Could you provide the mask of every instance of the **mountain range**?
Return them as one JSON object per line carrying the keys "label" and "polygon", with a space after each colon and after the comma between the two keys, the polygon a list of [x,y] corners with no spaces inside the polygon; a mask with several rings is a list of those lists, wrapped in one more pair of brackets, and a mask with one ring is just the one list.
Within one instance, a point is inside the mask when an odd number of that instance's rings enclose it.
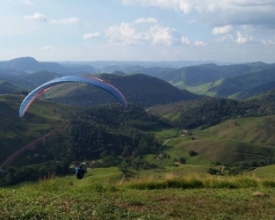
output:
{"label": "mountain range", "polygon": [[[197,97],[203,95],[222,98],[227,97],[235,99],[244,99],[270,90],[275,89],[275,64],[268,64],[260,62],[237,64],[224,64],[180,61],[170,62],[146,62],[102,61],[80,62],[40,62],[31,57],[23,57],[0,62],[0,80],[10,83],[8,90],[4,89],[0,93],[11,92],[17,92],[22,89],[29,91],[49,80],[66,75],[71,75],[75,74],[82,75],[87,74],[105,78],[125,92],[130,101],[144,102],[146,106],[150,103],[151,106],[155,104],[165,104]],[[62,92],[67,95],[69,100],[75,100],[72,89],[70,95],[67,91]],[[51,98],[57,99],[62,98],[57,95],[50,94]],[[137,99],[138,95],[142,99],[146,97],[147,101],[141,101]],[[131,88],[135,95],[128,92],[129,84]],[[171,97],[172,92],[175,96]],[[80,93],[89,93],[83,91]],[[195,65],[185,66],[189,64]],[[177,91],[177,96],[174,91]],[[63,89],[66,87],[59,87]],[[162,91],[156,93],[155,91]],[[142,92],[145,96],[143,98]]]}

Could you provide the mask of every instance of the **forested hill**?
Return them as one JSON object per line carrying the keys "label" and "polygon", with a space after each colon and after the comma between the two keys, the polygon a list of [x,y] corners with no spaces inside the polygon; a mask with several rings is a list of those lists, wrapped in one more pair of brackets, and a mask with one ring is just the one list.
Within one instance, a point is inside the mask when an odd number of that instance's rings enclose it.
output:
{"label": "forested hill", "polygon": [[167,73],[160,75],[160,78],[165,80],[175,85],[176,84],[182,83],[183,88],[187,86],[196,86],[204,84],[210,82],[214,82],[220,79],[225,78],[238,76],[251,73],[269,70],[275,67],[275,64],[255,63],[251,63],[232,65],[225,65],[219,66],[215,64],[206,64],[194,66],[185,67],[171,71]]}
{"label": "forested hill", "polygon": [[[197,99],[199,96],[191,93],[185,90],[181,90],[164,81],[160,79],[142,74],[136,74],[132,75],[122,76],[111,74],[101,74],[96,76],[105,80],[109,82],[116,87],[123,93],[125,97],[128,102],[133,103],[144,106],[151,106],[161,104],[165,104],[184,100],[188,100]],[[66,103],[69,103],[82,105],[99,104],[114,102],[116,102],[115,98],[111,95],[100,89],[84,84],[70,84],[68,87],[68,84],[62,84],[54,87],[46,93],[46,98],[58,101],[66,101]]]}
{"label": "forested hill", "polygon": [[[249,96],[255,95],[255,93],[253,94],[253,90],[256,91],[256,88],[263,87],[267,89],[275,89],[275,67],[272,68],[254,72],[252,73],[243,74],[238,76],[227,78],[224,79],[220,84],[209,89],[209,91],[215,91],[216,96],[219,97],[225,97],[239,93],[241,94],[246,92],[246,96],[244,97],[251,97]],[[267,91],[262,88],[259,92],[259,93]],[[268,86],[268,84],[272,82],[274,83]],[[250,95],[247,94],[250,92]],[[238,97],[238,95],[235,96]]]}
{"label": "forested hill", "polygon": [[61,74],[51,72],[43,71],[37,71],[39,72],[29,73],[31,74],[20,75],[16,77],[9,78],[8,81],[13,84],[16,85],[20,85],[20,87],[25,89],[26,90],[32,90],[46,82],[62,76]]}
{"label": "forested hill", "polygon": [[[22,151],[20,156],[11,164],[3,168],[9,172],[0,179],[0,185],[7,185],[16,184],[22,181],[32,181],[51,174],[70,174],[75,172],[68,167],[72,161],[94,161],[96,167],[106,167],[115,166],[121,164],[125,158],[130,161],[134,169],[146,169],[154,166],[143,158],[146,154],[156,154],[162,145],[150,131],[154,130],[171,128],[171,124],[166,121],[148,113],[142,108],[129,104],[128,108],[125,112],[120,105],[107,105],[90,108],[82,108],[60,105],[56,105],[53,112],[52,107],[53,103],[46,102],[34,103],[24,117],[19,120],[14,114],[17,113],[17,105],[5,100],[1,103],[5,108],[0,108],[1,114],[8,114],[9,110],[15,113],[7,118],[2,125],[1,140],[1,147],[4,151],[0,158],[2,163],[9,156],[27,144],[26,140],[34,141],[34,134],[38,138],[45,134],[50,133],[46,141],[40,141],[35,144],[35,149],[31,150]],[[65,122],[70,124],[69,129],[58,132],[52,132],[63,126]],[[8,128],[3,125],[13,125]],[[10,127],[14,128],[12,131]]]}
{"label": "forested hill", "polygon": [[0,80],[0,94],[7,94],[19,92],[23,89],[10,83],[2,80]]}
{"label": "forested hill", "polygon": [[149,108],[149,112],[161,116],[165,117],[173,121],[178,127],[191,129],[192,128],[196,128],[200,126],[209,127],[220,123],[229,119],[256,116],[275,115],[275,90],[270,90],[272,91],[267,92],[244,101],[240,101],[231,99],[207,97],[196,100],[185,102],[172,103],[167,105],[156,106]]}
{"label": "forested hill", "polygon": [[214,97],[228,97],[238,99],[247,98],[260,93],[265,92],[271,89],[275,89],[275,64],[253,63],[248,63],[246,64],[230,65],[222,66],[218,66],[214,64],[207,64],[196,66],[185,67],[180,69],[174,70],[168,73],[157,75],[162,79],[167,81],[178,88],[184,88],[191,92],[198,94],[206,95]]}

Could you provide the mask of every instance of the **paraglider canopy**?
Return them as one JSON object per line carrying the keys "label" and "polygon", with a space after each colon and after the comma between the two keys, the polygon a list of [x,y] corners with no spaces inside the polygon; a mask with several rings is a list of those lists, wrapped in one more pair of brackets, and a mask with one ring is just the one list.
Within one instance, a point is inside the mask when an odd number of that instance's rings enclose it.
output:
{"label": "paraglider canopy", "polygon": [[35,89],[31,92],[25,98],[22,102],[19,111],[19,117],[23,117],[25,113],[34,100],[37,98],[46,91],[53,86],[64,83],[71,82],[75,82],[86,83],[95,86],[104,90],[108,92],[114,96],[121,104],[124,109],[128,108],[127,107],[127,103],[125,98],[121,92],[115,87],[109,83],[101,79],[95,77],[75,76],[65,76],[50,81],[43,84]]}

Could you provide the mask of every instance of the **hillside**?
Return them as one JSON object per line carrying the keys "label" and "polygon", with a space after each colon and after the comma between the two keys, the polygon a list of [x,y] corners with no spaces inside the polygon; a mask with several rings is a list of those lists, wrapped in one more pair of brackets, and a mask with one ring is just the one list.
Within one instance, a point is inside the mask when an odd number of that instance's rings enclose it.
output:
{"label": "hillside", "polygon": [[147,74],[155,76],[166,81],[179,88],[188,90],[193,93],[215,97],[225,97],[240,98],[247,97],[267,91],[267,89],[274,89],[274,84],[270,83],[274,80],[274,73],[275,69],[274,64],[256,63],[250,63],[234,65],[224,65],[218,66],[218,65],[209,63],[195,66],[190,66],[177,69],[156,69],[156,71],[148,72]]}
{"label": "hillside", "polygon": [[18,114],[18,110],[21,103],[24,97],[17,95],[0,95],[0,110],[1,114],[0,133],[0,149],[1,147],[0,162],[1,162],[16,150],[28,143],[48,132],[55,130],[57,128],[64,126],[67,122],[64,117],[67,110],[61,106],[51,103],[43,102],[45,103],[38,102],[34,103],[30,109],[28,114],[23,118],[19,118]]}
{"label": "hillside", "polygon": [[177,126],[181,128],[188,128],[186,129],[201,127],[199,126],[207,127],[215,125],[229,119],[236,118],[256,116],[260,116],[273,115],[275,114],[275,90],[271,90],[264,93],[246,100],[238,101],[239,100],[218,98],[206,97],[195,100],[185,101],[164,105],[154,106],[149,108],[148,111],[152,113],[166,118],[170,120]]}
{"label": "hillside", "polygon": [[79,74],[80,72],[87,73],[95,73],[95,69],[92,66],[88,65],[75,65],[70,67],[66,67],[58,63],[54,62],[40,62],[31,57],[19,57],[21,58],[16,58],[11,60],[5,61],[1,61],[0,64],[0,69],[10,69],[23,71],[29,73],[31,73],[39,71],[46,71],[64,74]]}
{"label": "hillside", "polygon": [[178,175],[171,172],[165,176],[161,171],[157,170],[158,177],[149,177],[153,172],[138,178],[127,179],[123,179],[116,168],[109,169],[90,169],[86,178],[81,181],[77,180],[72,176],[67,176],[63,178],[58,178],[44,179],[37,183],[27,184],[22,184],[16,187],[0,188],[0,193],[1,197],[0,204],[3,209],[0,211],[0,218],[5,219],[46,219],[44,220],[57,219],[63,220],[72,219],[119,220],[123,219],[128,220],[141,219],[156,220],[179,219],[195,219],[199,220],[206,219],[231,219],[233,220],[244,219],[256,220],[261,219],[269,220],[273,219],[274,215],[273,209],[275,200],[274,179],[242,176],[238,177],[214,177],[198,175]]}
{"label": "hillside", "polygon": [[223,139],[228,139],[250,143],[271,146],[275,147],[275,138],[273,134],[275,133],[275,118],[274,114],[269,116],[250,118],[248,118],[229,120],[220,124],[207,129],[210,133],[218,136]]}
{"label": "hillside", "polygon": [[223,164],[233,164],[242,161],[263,161],[267,161],[271,158],[275,159],[275,140],[273,136],[275,125],[275,120],[274,116],[275,108],[274,91],[270,92],[255,97],[246,101],[239,101],[227,99],[205,98],[199,100],[184,102],[173,103],[168,105],[150,107],[148,111],[154,114],[165,117],[180,129],[188,129],[190,134],[183,134],[171,135],[168,144],[169,148],[165,152],[174,157],[181,155],[186,158],[188,163],[193,162],[188,157],[188,151],[192,150],[198,153],[198,157],[196,163],[202,162],[209,163],[216,161]]}
{"label": "hillside", "polygon": [[0,79],[5,80],[11,79],[12,78],[23,75],[27,75],[27,73],[23,71],[12,69],[4,69],[0,68]]}
{"label": "hillside", "polygon": [[275,81],[272,81],[265,84],[248,89],[234,94],[230,96],[231,98],[238,99],[246,99],[263,93],[268,92],[275,89]]}
{"label": "hillside", "polygon": [[[116,87],[123,93],[125,97],[128,102],[133,103],[144,106],[150,106],[169,103],[176,102],[183,100],[191,100],[200,97],[187,91],[183,91],[178,89],[170,84],[164,81],[157,78],[141,74],[136,74],[132,75],[122,76],[110,74],[101,74],[96,76],[103,79],[112,84]],[[116,101],[111,95],[99,89],[83,84],[65,84],[63,85],[59,85],[53,88],[45,94],[47,98],[68,103],[79,104],[83,105],[94,104],[102,104]]]}
{"label": "hillside", "polygon": [[30,91],[41,85],[46,82],[51,80],[62,76],[63,75],[51,72],[43,71],[38,71],[40,72],[36,72],[25,75],[21,75],[16,77],[10,78],[9,81],[10,82],[16,85],[18,85],[26,90],[28,90]]}
{"label": "hillside", "polygon": [[269,70],[270,68],[274,68],[274,64],[254,63],[246,63],[248,64],[228,65],[223,65],[219,66],[215,64],[205,64],[180,68],[166,74],[160,75],[160,78],[165,80],[169,82],[174,85],[178,85],[178,87],[183,88],[187,88],[187,86],[192,86],[192,87],[201,85],[206,83],[213,82],[223,78],[233,77],[255,72]]}
{"label": "hillside", "polygon": [[231,118],[238,117],[244,117],[252,115],[258,115],[259,102],[242,102],[234,100],[228,99],[222,99],[216,98],[206,97],[198,100],[187,102],[181,102],[168,105],[159,106],[150,108],[149,111],[153,113],[170,119],[178,128],[192,129],[200,127],[200,126],[207,127],[218,124],[221,122]]}
{"label": "hillside", "polygon": [[2,80],[0,80],[0,94],[7,94],[18,93],[23,89],[10,83]]}
{"label": "hillside", "polygon": [[[206,131],[202,132],[197,131],[192,133],[192,136],[186,137],[176,137],[171,140],[167,145],[169,148],[165,152],[173,158],[179,158],[181,157],[186,158],[187,164],[191,164],[196,165],[200,164],[204,166],[205,169],[212,164],[216,164],[215,163],[233,167],[239,164],[250,164],[254,163],[254,166],[262,166],[270,163],[274,163],[275,147],[266,146],[261,144],[256,144],[248,143],[244,141],[240,141],[232,139],[224,139],[213,133],[210,133]],[[189,157],[189,152],[191,152],[196,152],[197,155],[193,157]]]}
{"label": "hillside", "polygon": [[[154,154],[160,148],[160,144],[151,131],[157,129],[164,129],[171,128],[170,123],[148,113],[143,109],[129,103],[127,111],[123,111],[120,105],[109,105],[99,106],[92,108],[82,108],[59,104],[52,102],[38,100],[30,106],[24,117],[19,118],[18,113],[19,106],[24,96],[1,96],[1,114],[4,118],[0,126],[1,133],[0,136],[1,141],[0,145],[1,149],[0,163],[3,163],[9,156],[18,150],[18,157],[12,161],[12,178],[8,174],[1,178],[2,185],[8,184],[9,185],[29,180],[37,180],[42,176],[53,172],[60,175],[69,173],[69,164],[73,161],[80,161],[99,160],[96,164],[97,167],[107,167],[119,165],[124,157],[130,158],[138,164],[134,166],[154,166],[141,159],[143,155],[150,154]],[[10,162],[4,165],[4,169],[8,170],[11,166]],[[69,129],[62,130],[59,130],[69,124]],[[38,170],[29,175],[28,172],[34,169]],[[32,150],[24,148],[29,144]],[[42,139],[38,143],[36,139]],[[41,138],[47,136],[46,140]]]}
{"label": "hillside", "polygon": [[[222,83],[217,86],[210,88],[209,91],[215,91],[217,97],[226,97],[242,91],[259,87],[268,83],[273,82],[275,81],[275,68],[270,68],[272,69],[261,71],[259,71],[242,75],[240,76],[232,77],[224,79]],[[273,88],[271,86],[271,89],[275,88],[274,84],[273,83]]]}
{"label": "hillside", "polygon": [[[275,70],[274,65],[269,65],[263,70],[252,69],[251,72],[245,73],[238,75],[233,74],[229,76],[225,77],[212,81],[211,80],[202,84],[196,85],[187,85],[186,88],[187,90],[197,94],[201,94],[208,95],[214,97],[229,97],[237,99],[249,98],[250,97],[275,88],[274,84],[275,77],[275,73],[274,75]],[[178,86],[183,85],[181,81],[176,84]]]}

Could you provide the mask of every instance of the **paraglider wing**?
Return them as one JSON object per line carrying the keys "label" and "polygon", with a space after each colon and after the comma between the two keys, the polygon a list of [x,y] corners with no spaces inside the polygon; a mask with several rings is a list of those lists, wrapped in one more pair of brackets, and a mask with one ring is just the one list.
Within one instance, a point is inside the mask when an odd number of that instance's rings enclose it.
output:
{"label": "paraglider wing", "polygon": [[107,82],[98,78],[93,77],[75,76],[65,76],[50,81],[43,84],[35,89],[31,92],[25,98],[22,102],[19,111],[19,117],[23,117],[25,113],[34,100],[37,98],[46,91],[53,86],[64,83],[71,82],[75,82],[86,83],[95,86],[104,90],[108,92],[114,96],[121,104],[126,110],[127,106],[127,103],[125,98],[121,92],[115,87]]}

